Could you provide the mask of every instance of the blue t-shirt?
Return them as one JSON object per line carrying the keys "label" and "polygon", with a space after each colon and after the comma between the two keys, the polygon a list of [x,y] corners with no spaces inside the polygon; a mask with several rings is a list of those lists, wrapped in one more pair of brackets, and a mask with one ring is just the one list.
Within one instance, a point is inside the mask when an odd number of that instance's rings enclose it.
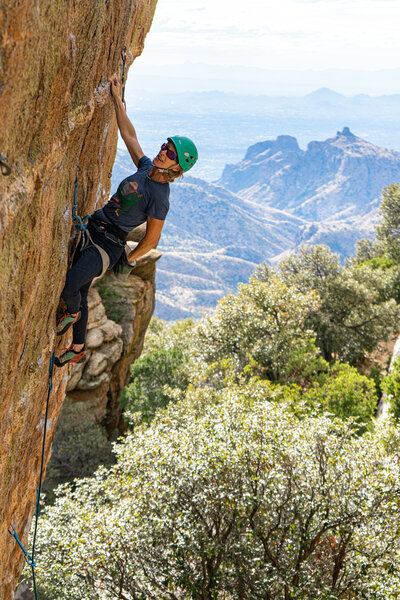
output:
{"label": "blue t-shirt", "polygon": [[110,199],[103,209],[96,211],[97,216],[104,218],[124,231],[129,232],[136,227],[146,221],[148,217],[164,221],[169,209],[169,197],[170,191],[169,184],[157,182],[147,176],[154,166],[151,160],[147,156],[143,156],[139,161],[137,173],[129,176],[120,183],[117,191]]}

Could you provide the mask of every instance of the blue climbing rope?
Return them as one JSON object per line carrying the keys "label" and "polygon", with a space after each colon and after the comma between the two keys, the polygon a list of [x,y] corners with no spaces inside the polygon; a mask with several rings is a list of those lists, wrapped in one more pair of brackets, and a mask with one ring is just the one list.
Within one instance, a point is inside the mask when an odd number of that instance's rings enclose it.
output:
{"label": "blue climbing rope", "polygon": [[49,383],[44,422],[44,427],[42,445],[40,473],[36,499],[35,522],[31,553],[30,555],[23,545],[18,536],[16,528],[13,526],[9,529],[9,533],[13,536],[15,540],[20,547],[24,555],[25,562],[31,567],[33,587],[34,588],[35,600],[38,600],[38,596],[35,569],[36,565],[35,558],[36,540],[37,534],[38,520],[40,513],[40,499],[43,480],[45,448],[46,442],[48,415],[51,392],[53,388],[53,374],[55,353],[53,352],[50,359],[49,372]]}
{"label": "blue climbing rope", "polygon": [[[32,580],[35,596],[35,600],[38,600],[38,596],[35,569],[36,565],[35,558],[36,542],[38,526],[38,520],[40,513],[40,502],[43,480],[45,452],[47,429],[49,406],[51,393],[53,389],[53,375],[55,352],[54,350],[50,358],[49,371],[49,381],[44,422],[44,427],[42,445],[41,461],[39,481],[36,498],[35,520],[31,554],[26,550],[19,537],[16,529],[14,525],[10,526],[9,532],[20,547],[23,553],[26,564],[31,568],[32,574]],[[74,191],[73,218],[76,229],[82,234],[82,249],[85,245],[87,239],[85,234],[91,214],[81,218],[78,213],[77,198],[77,193],[79,180],[78,176],[80,169],[78,165],[76,172]]]}

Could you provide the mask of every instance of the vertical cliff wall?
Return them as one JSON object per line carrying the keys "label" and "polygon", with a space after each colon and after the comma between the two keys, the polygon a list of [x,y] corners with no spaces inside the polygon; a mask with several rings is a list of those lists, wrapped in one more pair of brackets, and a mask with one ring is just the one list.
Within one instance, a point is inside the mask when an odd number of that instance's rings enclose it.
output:
{"label": "vertical cliff wall", "polygon": [[[121,50],[125,45],[130,49],[129,62],[140,53],[153,16],[156,0],[92,0],[85,2],[74,0],[2,0],[0,6],[0,153],[6,156],[12,174],[0,176],[0,543],[0,600],[12,598],[23,560],[21,551],[7,531],[10,525],[15,525],[22,540],[26,544],[38,481],[45,401],[47,396],[49,360],[56,341],[54,331],[55,311],[66,273],[68,239],[71,233],[71,218],[75,172],[77,165],[81,168],[78,202],[80,214],[86,214],[103,203],[109,191],[109,176],[116,148],[116,126],[107,81],[112,74],[121,70]],[[51,399],[46,461],[68,378],[65,371],[55,371],[54,388]]]}

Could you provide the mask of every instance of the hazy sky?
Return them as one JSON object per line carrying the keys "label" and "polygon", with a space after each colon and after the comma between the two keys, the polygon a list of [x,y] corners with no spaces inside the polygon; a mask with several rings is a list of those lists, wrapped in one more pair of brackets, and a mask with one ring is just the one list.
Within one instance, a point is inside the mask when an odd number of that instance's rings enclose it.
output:
{"label": "hazy sky", "polygon": [[242,65],[271,69],[319,69],[342,68],[371,70],[400,67],[400,0],[248,0],[238,3],[233,0],[193,0],[185,2],[178,0],[158,0],[154,22],[146,40],[144,53],[137,61],[136,66],[141,69],[180,64],[187,62],[224,66]]}

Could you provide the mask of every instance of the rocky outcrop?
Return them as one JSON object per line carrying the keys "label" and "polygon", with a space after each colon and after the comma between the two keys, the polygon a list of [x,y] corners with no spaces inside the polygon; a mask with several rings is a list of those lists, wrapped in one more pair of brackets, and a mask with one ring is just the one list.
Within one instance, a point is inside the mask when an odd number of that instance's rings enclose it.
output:
{"label": "rocky outcrop", "polygon": [[322,142],[316,141],[310,142],[305,152],[300,149],[295,138],[288,136],[279,136],[276,140],[261,142],[249,148],[244,159],[236,165],[226,165],[219,184],[247,199],[264,205],[273,206],[309,221],[321,222],[329,219],[340,220],[368,215],[378,207],[383,187],[400,180],[400,153],[376,146],[354,135],[347,126],[335,136]]}
{"label": "rocky outcrop", "polygon": [[[55,313],[66,272],[68,243],[71,232],[71,212],[76,166],[81,168],[78,195],[79,212],[86,215],[102,204],[109,194],[109,177],[116,149],[117,130],[107,82],[109,77],[121,70],[121,49],[127,45],[129,63],[140,53],[153,16],[156,0],[100,0],[96,2],[3,0],[0,7],[0,153],[6,157],[12,173],[0,176],[0,337],[0,600],[10,600],[23,562],[22,552],[8,532],[10,525],[15,526],[22,541],[26,544],[38,482],[43,428],[43,414],[47,395],[49,361],[56,342],[54,333]],[[68,377],[65,369],[55,372],[50,408],[45,458],[47,462],[58,414],[63,401]],[[117,356],[121,342],[117,342],[116,326],[105,323],[104,342],[112,348],[110,362]],[[118,359],[126,364],[136,349]],[[133,329],[139,338],[141,325]],[[110,379],[111,388],[116,376],[114,372]],[[142,322],[137,312],[135,319]]]}
{"label": "rocky outcrop", "polygon": [[146,330],[154,310],[155,294],[155,262],[162,256],[158,251],[153,250],[140,260],[136,267],[126,280],[119,280],[110,271],[90,289],[88,298],[89,308],[88,334],[86,339],[87,351],[87,361],[81,365],[74,365],[71,370],[66,389],[68,396],[74,401],[82,401],[104,424],[110,437],[115,437],[125,431],[125,425],[121,418],[119,403],[120,393],[129,380],[130,372],[129,367],[141,353]]}

